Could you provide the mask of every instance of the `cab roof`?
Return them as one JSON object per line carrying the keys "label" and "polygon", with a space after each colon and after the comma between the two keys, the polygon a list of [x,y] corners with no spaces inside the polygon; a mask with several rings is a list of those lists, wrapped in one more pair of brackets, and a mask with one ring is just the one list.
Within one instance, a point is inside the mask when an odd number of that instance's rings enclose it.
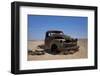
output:
{"label": "cab roof", "polygon": [[51,30],[47,31],[47,33],[64,33],[62,31],[54,30]]}

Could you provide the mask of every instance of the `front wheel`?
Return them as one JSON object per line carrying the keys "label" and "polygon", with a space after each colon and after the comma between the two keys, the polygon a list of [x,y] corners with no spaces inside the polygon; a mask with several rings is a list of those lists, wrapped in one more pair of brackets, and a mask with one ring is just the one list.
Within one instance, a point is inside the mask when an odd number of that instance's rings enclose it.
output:
{"label": "front wheel", "polygon": [[59,53],[58,48],[56,44],[53,44],[51,47],[51,52],[55,54]]}

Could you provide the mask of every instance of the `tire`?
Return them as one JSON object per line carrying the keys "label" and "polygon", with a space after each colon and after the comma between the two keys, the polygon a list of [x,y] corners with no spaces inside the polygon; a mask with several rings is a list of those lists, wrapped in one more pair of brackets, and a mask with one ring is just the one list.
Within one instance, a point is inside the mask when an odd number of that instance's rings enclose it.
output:
{"label": "tire", "polygon": [[57,54],[59,52],[58,49],[57,45],[55,44],[54,43],[51,47],[51,52],[55,54]]}

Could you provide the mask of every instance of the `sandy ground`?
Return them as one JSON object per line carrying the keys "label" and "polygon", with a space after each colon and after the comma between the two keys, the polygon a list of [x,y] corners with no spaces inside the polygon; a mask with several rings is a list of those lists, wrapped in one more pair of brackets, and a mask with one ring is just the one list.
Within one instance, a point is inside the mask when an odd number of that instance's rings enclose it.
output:
{"label": "sandy ground", "polygon": [[[28,53],[28,61],[35,60],[50,60],[63,59],[74,59],[87,58],[88,56],[88,52],[87,48],[88,50],[87,43],[87,39],[79,39],[78,42],[79,48],[80,46],[79,51],[76,52],[72,54],[62,55],[64,54],[51,55],[53,54],[46,53],[43,55],[29,55]],[[32,50],[33,51],[34,51],[39,48],[36,47],[39,45],[43,45],[44,43],[44,41],[28,41],[28,49]]]}

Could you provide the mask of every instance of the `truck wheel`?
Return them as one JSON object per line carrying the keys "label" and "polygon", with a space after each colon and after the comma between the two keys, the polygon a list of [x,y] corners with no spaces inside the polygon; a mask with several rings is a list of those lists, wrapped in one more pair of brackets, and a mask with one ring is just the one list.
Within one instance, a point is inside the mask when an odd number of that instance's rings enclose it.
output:
{"label": "truck wheel", "polygon": [[59,52],[58,51],[57,45],[53,44],[51,47],[51,52],[55,53]]}

